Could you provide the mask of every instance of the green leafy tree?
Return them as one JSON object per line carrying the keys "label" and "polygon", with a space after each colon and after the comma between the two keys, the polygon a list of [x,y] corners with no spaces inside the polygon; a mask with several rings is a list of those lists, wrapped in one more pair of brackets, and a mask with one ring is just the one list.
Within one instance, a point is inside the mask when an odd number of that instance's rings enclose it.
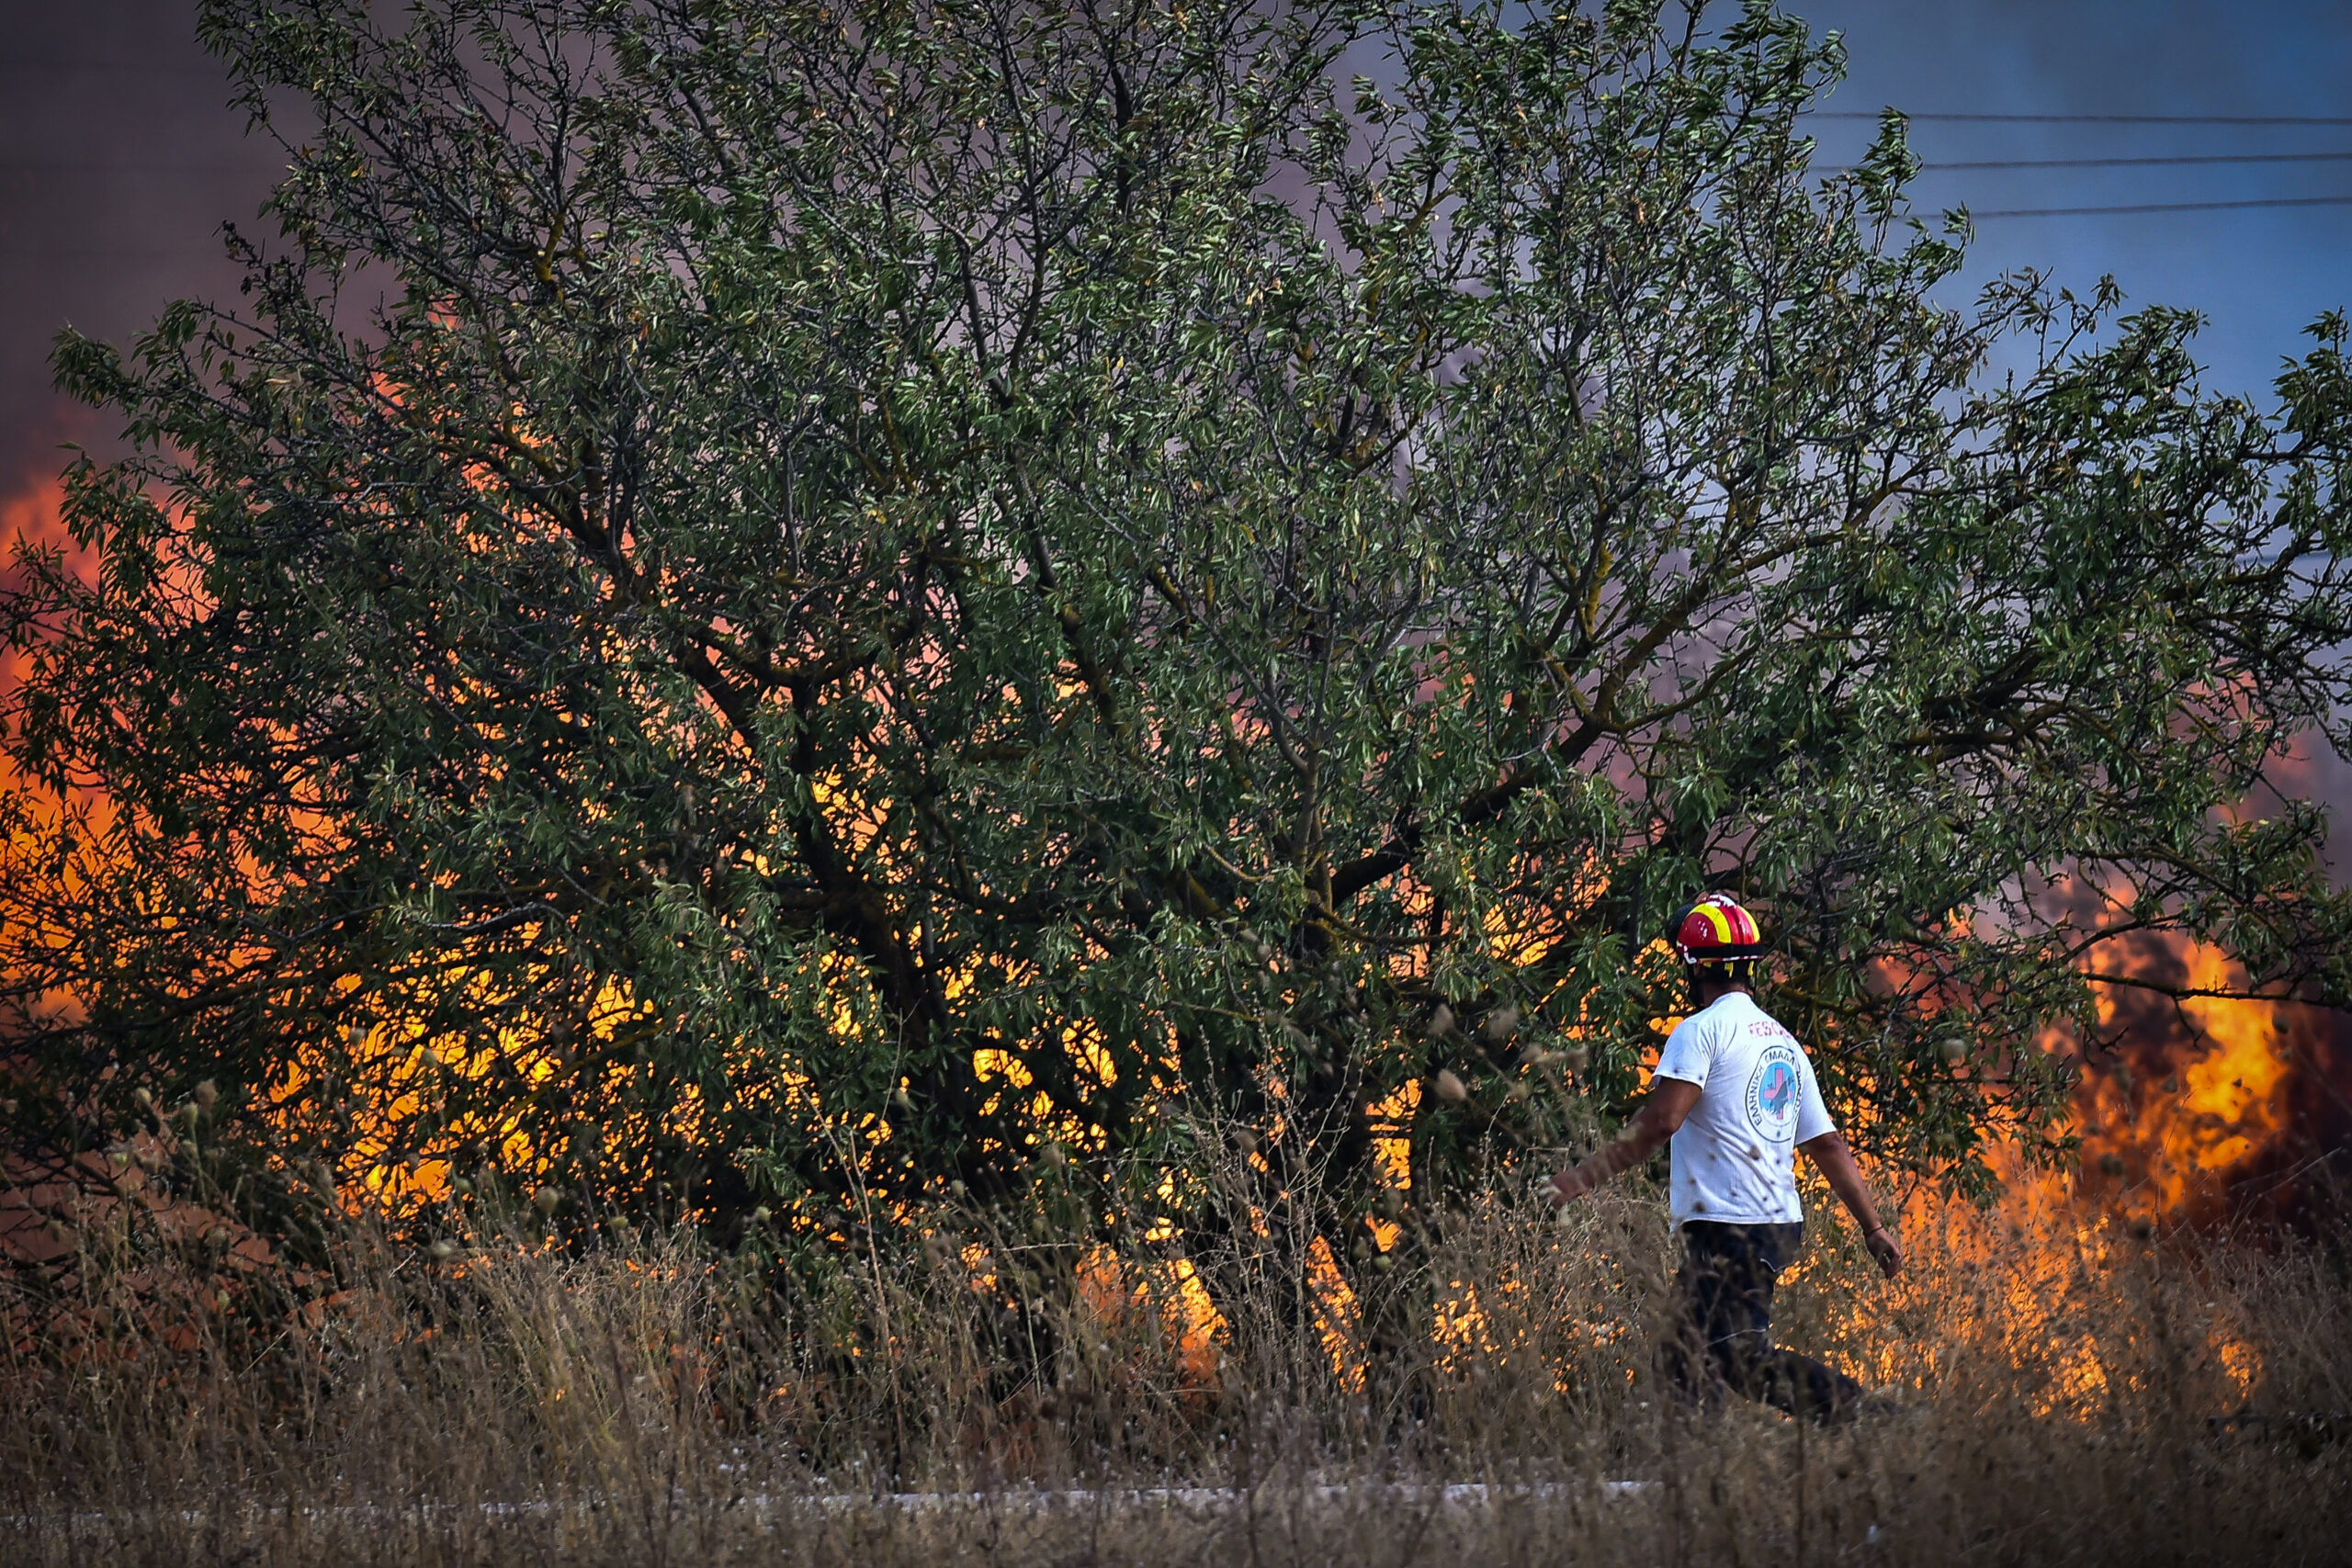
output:
{"label": "green leafy tree", "polygon": [[201,28],[290,162],[240,302],[174,305],[129,354],[68,334],[62,383],[124,421],[135,455],[69,475],[68,518],[105,563],[94,582],[29,555],[4,616],[32,672],[11,698],[7,952],[18,1146],[63,1159],[119,1126],[130,1092],[224,1091],[204,1136],[267,1195],[432,1158],[736,1232],[757,1209],[815,1216],[957,1184],[986,1200],[1091,1173],[1188,1169],[1198,1140],[1237,1127],[1276,1171],[1313,1160],[1329,1235],[1381,1196],[1377,1137],[1408,1137],[1417,1196],[1627,1101],[1678,990],[1654,933],[1701,889],[1734,888],[1766,921],[1773,1007],[1806,1039],[1855,1141],[1885,1158],[1980,1184],[1988,1139],[2055,1140],[2066,1080],[2045,1034],[2090,1028],[2102,942],[2159,930],[2223,943],[2261,993],[2342,1000],[2347,906],[2319,873],[2320,810],[2265,784],[2292,739],[2333,724],[2352,610],[2341,565],[2352,398],[2335,317],[2264,412],[2199,390],[2188,314],[2082,303],[2021,277],[1946,309],[1962,227],[1914,220],[1898,118],[1853,170],[1816,169],[1804,116],[1838,76],[1839,48],[1761,4],[1713,19],[1654,8],[800,0],[207,0]]}

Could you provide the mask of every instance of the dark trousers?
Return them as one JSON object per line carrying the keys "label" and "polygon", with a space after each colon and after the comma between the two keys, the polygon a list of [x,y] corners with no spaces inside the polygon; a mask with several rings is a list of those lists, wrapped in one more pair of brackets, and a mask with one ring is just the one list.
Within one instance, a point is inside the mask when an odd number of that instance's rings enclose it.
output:
{"label": "dark trousers", "polygon": [[1660,1348],[1661,1370],[1686,1404],[1702,1405],[1719,1403],[1724,1389],[1825,1425],[1843,1423],[1855,1414],[1862,1391],[1854,1381],[1809,1358],[1771,1346],[1770,1307],[1778,1275],[1803,1248],[1803,1224],[1749,1224],[1691,1221],[1682,1226],[1688,1257],[1676,1280],[1676,1318]]}

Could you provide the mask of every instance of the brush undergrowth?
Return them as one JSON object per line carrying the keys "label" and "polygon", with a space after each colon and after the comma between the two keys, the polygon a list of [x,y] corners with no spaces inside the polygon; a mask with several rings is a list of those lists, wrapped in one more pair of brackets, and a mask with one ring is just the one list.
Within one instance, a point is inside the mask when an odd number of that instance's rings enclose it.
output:
{"label": "brush undergrowth", "polygon": [[[616,1225],[597,1248],[547,1248],[528,1225],[418,1248],[355,1221],[334,1279],[258,1309],[266,1280],[170,1318],[108,1306],[107,1286],[164,1267],[127,1236],[85,1238],[72,1334],[55,1299],[17,1301],[0,1448],[0,1533],[12,1563],[968,1562],[2325,1562],[2348,1556],[2335,1507],[2352,1479],[2352,1307],[2336,1247],[2137,1234],[2029,1185],[1990,1211],[1914,1203],[1905,1223],[1913,1267],[1889,1283],[1817,1204],[1810,1251],[1782,1289],[1778,1337],[1890,1390],[1889,1408],[1845,1432],[1821,1432],[1744,1404],[1694,1416],[1663,1399],[1648,1363],[1673,1246],[1653,1201],[1617,1193],[1555,1223],[1498,1194],[1443,1214],[1406,1214],[1413,1264],[1339,1254],[1267,1227],[1181,1258],[1173,1237],[1074,1246],[1001,1216],[942,1211],[894,1241],[777,1263]],[[1215,1284],[1215,1321],[1188,1280]]]}

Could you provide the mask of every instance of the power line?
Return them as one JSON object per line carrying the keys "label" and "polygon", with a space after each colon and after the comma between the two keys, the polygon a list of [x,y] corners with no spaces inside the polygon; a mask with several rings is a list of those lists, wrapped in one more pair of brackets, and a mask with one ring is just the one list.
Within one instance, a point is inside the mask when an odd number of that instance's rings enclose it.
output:
{"label": "power line", "polygon": [[1971,220],[2117,214],[2143,214],[2261,209],[2352,205],[2352,196],[2256,199],[2249,200],[2000,209],[1969,212]]}
{"label": "power line", "polygon": [[[1913,113],[1897,110],[1903,119],[1918,122],[2051,124],[2075,123],[2222,126],[2352,126],[2352,117],[2213,116],[2056,114]],[[1883,115],[1874,111],[1807,111],[1807,118],[1878,121]]]}
{"label": "power line", "polygon": [[1921,171],[1979,170],[2009,170],[2106,167],[2141,167],[2352,161],[2352,150],[2344,152],[2098,158],[2070,158],[2036,160],[1923,162]]}

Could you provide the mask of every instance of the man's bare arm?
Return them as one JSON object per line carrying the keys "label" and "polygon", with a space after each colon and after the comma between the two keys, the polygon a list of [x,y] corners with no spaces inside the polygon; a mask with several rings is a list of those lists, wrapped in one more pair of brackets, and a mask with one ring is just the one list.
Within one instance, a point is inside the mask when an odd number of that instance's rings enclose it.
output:
{"label": "man's bare arm", "polygon": [[1573,1168],[1555,1175],[1541,1191],[1555,1205],[1563,1204],[1644,1161],[1667,1143],[1686,1119],[1701,1093],[1701,1086],[1679,1078],[1655,1077],[1651,1093],[1615,1140],[1597,1150]]}
{"label": "man's bare arm", "polygon": [[1888,1277],[1894,1277],[1903,1268],[1904,1255],[1899,1242],[1881,1222],[1864,1180],[1841,1134],[1833,1130],[1799,1145],[1863,1230],[1864,1243]]}

